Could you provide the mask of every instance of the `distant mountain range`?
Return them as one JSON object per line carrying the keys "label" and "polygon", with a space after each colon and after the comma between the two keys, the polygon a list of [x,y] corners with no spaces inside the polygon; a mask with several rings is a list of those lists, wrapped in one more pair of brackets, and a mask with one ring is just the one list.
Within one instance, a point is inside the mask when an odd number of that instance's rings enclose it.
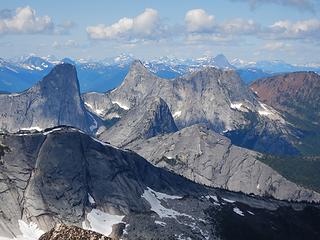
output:
{"label": "distant mountain range", "polygon": [[[53,56],[42,57],[31,55],[9,60],[0,59],[0,92],[18,92],[23,91],[32,86],[49,72],[57,63],[71,63],[77,67],[81,92],[103,92],[118,87],[128,72],[130,65],[135,58],[131,55],[127,55],[123,54],[114,58],[107,58],[100,61],[79,59],[73,60],[68,58],[58,59]],[[182,59],[165,57],[143,62],[148,69],[157,76],[170,79],[190,73],[204,67],[211,66],[224,69],[236,69],[243,81],[247,84],[257,79],[272,76],[278,73],[282,73],[300,71],[311,71],[320,72],[320,66],[315,65],[309,66],[296,66],[280,61],[271,61],[247,62],[237,59],[232,60],[231,64],[224,55],[220,54],[215,57],[203,57],[195,59]]]}

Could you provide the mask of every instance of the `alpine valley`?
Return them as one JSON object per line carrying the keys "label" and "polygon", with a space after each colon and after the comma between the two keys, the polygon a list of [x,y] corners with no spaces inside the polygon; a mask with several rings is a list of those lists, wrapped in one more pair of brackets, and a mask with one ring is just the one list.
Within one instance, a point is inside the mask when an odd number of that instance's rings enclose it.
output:
{"label": "alpine valley", "polygon": [[11,60],[1,60],[0,71],[0,203],[0,240],[131,239],[320,239],[320,122],[320,82],[319,69],[291,65],[280,62],[260,62],[247,64],[237,59],[230,63],[223,55],[188,60],[164,58],[150,61],[139,61],[130,56],[122,55],[112,60],[93,61],[47,58],[32,56]]}

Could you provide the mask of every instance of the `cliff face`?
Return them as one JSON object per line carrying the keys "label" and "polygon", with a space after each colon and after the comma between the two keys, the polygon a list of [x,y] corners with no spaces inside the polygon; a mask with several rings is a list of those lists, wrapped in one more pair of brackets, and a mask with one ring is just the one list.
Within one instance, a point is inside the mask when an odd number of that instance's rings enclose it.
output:
{"label": "cliff face", "polygon": [[15,132],[21,129],[32,129],[39,130],[60,125],[68,125],[76,127],[86,132],[91,133],[95,131],[98,126],[96,120],[92,114],[86,111],[81,98],[77,76],[75,67],[69,64],[63,64],[55,66],[50,73],[34,86],[26,91],[21,93],[11,94],[0,94],[0,130],[11,132]]}
{"label": "cliff face", "polygon": [[280,200],[301,201],[319,201],[320,194],[310,190],[301,187],[287,180],[271,168],[259,161],[259,153],[233,145],[228,138],[214,132],[203,126],[198,125],[194,125],[183,129],[175,133],[159,136],[142,141],[134,142],[126,147],[135,151],[155,165],[170,170],[191,180],[209,186],[216,187],[238,192],[263,196],[270,196]]}
{"label": "cliff face", "polygon": [[174,120],[168,107],[166,103],[160,98],[149,97],[145,99],[139,107],[133,108],[119,121],[113,126],[109,129],[103,132],[99,137],[99,139],[109,142],[119,147],[125,147],[132,142],[153,137],[157,135],[174,132],[178,130],[175,124]]}

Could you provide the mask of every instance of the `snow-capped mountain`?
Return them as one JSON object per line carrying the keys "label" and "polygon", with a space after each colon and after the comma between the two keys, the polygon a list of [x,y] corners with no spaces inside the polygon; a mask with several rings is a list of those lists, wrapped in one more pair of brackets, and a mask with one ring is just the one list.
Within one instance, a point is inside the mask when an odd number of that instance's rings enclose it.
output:
{"label": "snow-capped mountain", "polygon": [[[119,86],[125,76],[128,72],[130,64],[134,61],[135,57],[130,54],[122,54],[118,56],[106,58],[100,61],[89,59],[75,59],[65,58],[60,60],[52,55],[40,57],[33,54],[9,60],[0,59],[0,91],[9,92],[19,92],[25,90],[33,85],[48,73],[55,65],[63,62],[72,64],[77,66],[81,92],[87,92],[91,91],[104,92]],[[184,59],[172,57],[165,57],[149,60],[144,60],[143,63],[151,72],[160,77],[170,79],[185,75],[206,67],[215,67],[221,69],[237,69],[237,72],[245,83],[249,83],[259,78],[268,77],[280,72],[307,71],[311,71],[320,72],[320,68],[317,64],[303,66],[297,65],[291,65],[281,61],[269,61],[249,62],[239,59],[235,59],[230,63],[222,53],[214,57],[210,56],[206,56],[195,58]]]}

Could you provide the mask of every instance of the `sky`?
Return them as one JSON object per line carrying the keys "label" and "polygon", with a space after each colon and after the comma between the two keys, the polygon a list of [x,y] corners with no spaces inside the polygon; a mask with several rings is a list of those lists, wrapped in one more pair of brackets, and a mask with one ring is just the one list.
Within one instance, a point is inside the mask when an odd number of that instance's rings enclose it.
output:
{"label": "sky", "polygon": [[320,0],[164,0],[160,1],[132,0],[119,0],[115,1],[103,0],[92,0],[88,1],[70,0],[41,1],[37,0],[1,0],[0,7],[0,58],[11,58],[23,55],[34,54],[41,56],[53,55],[60,58],[68,57],[77,59],[81,58],[98,60],[115,56],[122,53],[133,54],[136,58],[149,59],[166,56],[181,58],[194,58],[204,56],[212,56],[222,53],[230,60],[237,58],[249,61],[266,60],[282,60],[294,64],[301,64],[320,63]]}

